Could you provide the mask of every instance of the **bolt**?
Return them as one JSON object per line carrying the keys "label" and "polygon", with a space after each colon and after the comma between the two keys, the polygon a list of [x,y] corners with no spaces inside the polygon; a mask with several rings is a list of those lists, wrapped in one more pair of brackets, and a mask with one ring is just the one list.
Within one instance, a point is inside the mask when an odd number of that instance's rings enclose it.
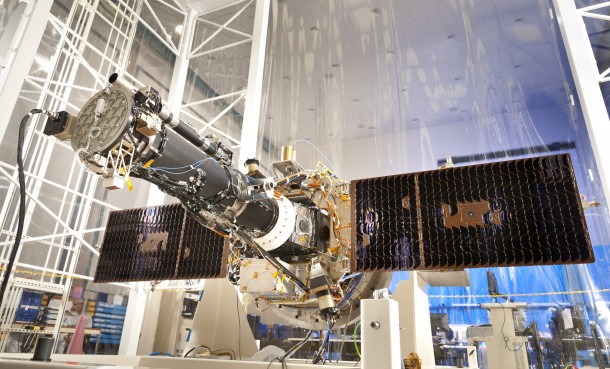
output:
{"label": "bolt", "polygon": [[380,327],[380,323],[376,321],[374,321],[370,323],[370,326],[374,329],[379,329]]}

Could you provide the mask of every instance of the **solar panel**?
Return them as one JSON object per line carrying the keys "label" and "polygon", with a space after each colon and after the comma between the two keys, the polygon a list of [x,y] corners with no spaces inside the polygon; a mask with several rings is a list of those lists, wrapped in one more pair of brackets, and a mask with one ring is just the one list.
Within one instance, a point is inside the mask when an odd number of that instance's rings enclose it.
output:
{"label": "solar panel", "polygon": [[110,213],[94,279],[95,282],[110,282],[143,281],[175,279],[219,278],[226,276],[226,264],[228,256],[228,244],[223,237],[204,227],[189,216],[180,204],[116,211]]}
{"label": "solar panel", "polygon": [[593,262],[594,258],[569,154],[558,155],[444,169],[439,170],[359,180],[351,182],[352,210],[352,267],[357,271],[448,269],[472,267],[515,266]]}

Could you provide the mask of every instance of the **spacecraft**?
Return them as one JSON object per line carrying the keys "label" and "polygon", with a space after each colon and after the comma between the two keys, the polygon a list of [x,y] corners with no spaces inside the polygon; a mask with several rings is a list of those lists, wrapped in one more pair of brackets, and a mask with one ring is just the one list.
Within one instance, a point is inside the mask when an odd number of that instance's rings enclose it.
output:
{"label": "spacecraft", "polygon": [[287,147],[281,162],[272,163],[273,175],[263,174],[256,159],[247,160],[245,174],[233,164],[233,152],[215,137],[201,137],[191,125],[176,118],[154,88],[137,89],[114,73],[107,86],[86,102],[76,117],[63,112],[48,120],[43,133],[70,141],[75,153],[90,171],[103,178],[104,186],[112,190],[130,185],[130,178],[141,178],[181,201],[177,204],[110,212],[95,276],[95,282],[152,281],[175,279],[228,278],[244,294],[248,294],[260,310],[271,309],[298,327],[321,329],[330,321],[337,322],[358,316],[358,301],[388,283],[390,272],[401,270],[460,270],[465,268],[580,263],[595,261],[569,154],[563,154],[344,182],[321,163],[311,170],[300,167]]}

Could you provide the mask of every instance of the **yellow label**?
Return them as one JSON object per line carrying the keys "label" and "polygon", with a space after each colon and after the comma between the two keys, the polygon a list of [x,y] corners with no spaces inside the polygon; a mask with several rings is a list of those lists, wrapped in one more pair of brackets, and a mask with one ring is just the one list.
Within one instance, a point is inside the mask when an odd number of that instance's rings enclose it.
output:
{"label": "yellow label", "polygon": [[[127,178],[126,182],[129,190],[131,193],[133,190],[133,186],[130,178]],[[124,168],[120,168],[120,173],[126,176],[126,173]]]}

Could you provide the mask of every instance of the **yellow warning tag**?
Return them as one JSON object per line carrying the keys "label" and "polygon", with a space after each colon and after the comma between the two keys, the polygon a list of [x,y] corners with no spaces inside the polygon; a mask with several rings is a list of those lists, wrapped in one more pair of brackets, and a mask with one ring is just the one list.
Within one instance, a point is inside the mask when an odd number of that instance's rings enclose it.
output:
{"label": "yellow warning tag", "polygon": [[[130,178],[127,178],[126,181],[126,183],[130,192],[134,191],[133,190],[133,186]],[[124,175],[125,175],[125,171],[124,168],[120,168],[120,173]]]}

